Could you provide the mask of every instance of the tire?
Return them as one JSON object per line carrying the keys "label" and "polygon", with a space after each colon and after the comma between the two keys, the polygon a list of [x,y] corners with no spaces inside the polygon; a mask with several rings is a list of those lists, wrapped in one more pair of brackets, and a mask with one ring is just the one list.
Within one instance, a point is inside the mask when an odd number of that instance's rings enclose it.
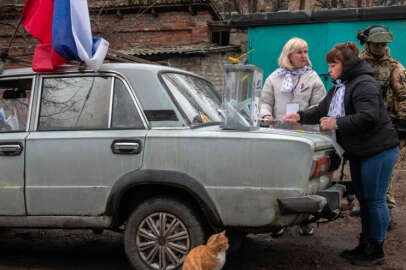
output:
{"label": "tire", "polygon": [[[134,209],[127,222],[124,235],[124,242],[125,252],[132,267],[137,270],[170,270],[180,269],[184,258],[193,247],[204,243],[205,236],[203,224],[196,213],[193,208],[177,199],[164,197],[155,197],[143,202]],[[163,222],[165,226],[160,226]]]}

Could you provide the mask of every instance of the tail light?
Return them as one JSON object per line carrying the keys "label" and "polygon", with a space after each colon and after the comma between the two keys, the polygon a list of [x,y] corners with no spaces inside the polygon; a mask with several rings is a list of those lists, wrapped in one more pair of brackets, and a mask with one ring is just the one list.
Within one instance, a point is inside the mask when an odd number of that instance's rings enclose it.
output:
{"label": "tail light", "polygon": [[312,178],[316,178],[327,173],[329,171],[330,165],[330,158],[328,157],[320,157],[322,158],[318,158],[315,162],[314,170],[312,176]]}

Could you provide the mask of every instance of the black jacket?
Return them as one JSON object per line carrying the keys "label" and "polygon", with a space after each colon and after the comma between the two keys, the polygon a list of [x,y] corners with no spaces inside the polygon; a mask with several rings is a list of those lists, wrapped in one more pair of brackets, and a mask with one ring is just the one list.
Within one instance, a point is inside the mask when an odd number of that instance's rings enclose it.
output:
{"label": "black jacket", "polygon": [[[353,57],[344,65],[342,74],[339,79],[343,80],[346,87],[344,100],[345,112],[346,116],[337,119],[337,142],[341,144],[345,151],[345,156],[351,159],[362,159],[379,153],[394,147],[399,144],[398,136],[394,128],[385,108],[379,86],[373,76],[374,71],[368,64],[357,57]],[[331,101],[335,92],[333,87],[319,105],[310,109],[303,111],[299,111],[300,117],[300,122],[306,124],[317,124],[322,117],[327,116]]]}

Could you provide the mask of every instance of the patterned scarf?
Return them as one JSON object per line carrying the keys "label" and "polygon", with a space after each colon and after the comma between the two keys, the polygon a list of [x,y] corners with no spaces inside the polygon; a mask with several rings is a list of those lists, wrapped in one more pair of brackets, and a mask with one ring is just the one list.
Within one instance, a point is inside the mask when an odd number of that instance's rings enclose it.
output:
{"label": "patterned scarf", "polygon": [[336,118],[343,117],[345,116],[344,100],[345,92],[345,88],[346,90],[345,84],[340,81],[342,80],[336,80],[334,83],[336,91],[332,99],[329,107],[328,116]]}
{"label": "patterned scarf", "polygon": [[282,83],[281,92],[288,93],[292,91],[294,87],[293,78],[293,76],[303,75],[303,74],[312,69],[308,66],[303,67],[303,68],[295,70],[289,70],[285,68],[279,68],[277,71],[277,75],[281,77],[283,76],[284,78]]}

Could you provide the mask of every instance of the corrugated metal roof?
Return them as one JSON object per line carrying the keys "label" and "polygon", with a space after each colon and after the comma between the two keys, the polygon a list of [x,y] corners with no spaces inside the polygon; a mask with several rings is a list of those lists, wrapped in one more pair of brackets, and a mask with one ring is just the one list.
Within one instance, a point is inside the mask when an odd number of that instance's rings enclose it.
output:
{"label": "corrugated metal roof", "polygon": [[88,3],[89,7],[95,8],[102,7],[109,7],[132,6],[160,6],[164,5],[166,6],[176,4],[183,4],[181,5],[190,4],[200,4],[202,3],[209,4],[212,2],[209,0],[153,0],[155,1],[149,0],[102,0],[104,1],[96,0],[88,0]]}
{"label": "corrugated metal roof", "polygon": [[[211,0],[88,0],[89,7],[90,6],[101,6],[105,5],[105,4],[110,6],[125,5],[129,6],[130,5],[141,5],[162,4],[176,4],[180,3],[184,4],[195,3],[211,3]],[[25,0],[15,0],[11,1],[2,1],[2,4],[7,5],[23,4],[27,1]]]}
{"label": "corrugated metal roof", "polygon": [[212,43],[206,42],[201,42],[199,43],[188,44],[168,45],[153,46],[137,45],[133,46],[129,49],[123,50],[118,50],[122,53],[131,55],[144,56],[150,55],[169,54],[205,54],[213,52],[218,52],[235,51],[240,50],[240,45],[227,45],[223,46]]}
{"label": "corrugated metal roof", "polygon": [[[208,8],[217,20],[222,18],[218,9],[214,3],[210,0],[88,0],[88,4],[89,10],[94,11],[101,9],[105,10],[126,9],[130,10],[135,9],[165,8],[166,9],[173,8],[177,8],[191,5],[194,7],[201,7]],[[13,13],[20,12],[24,4],[24,0],[16,0],[16,3],[10,3],[6,4],[0,3],[1,10],[0,15],[5,15]]]}
{"label": "corrugated metal roof", "polygon": [[190,5],[197,8],[208,8],[215,20],[221,20],[222,17],[216,5],[210,0],[102,0],[88,0],[88,5],[90,10],[97,10],[101,9],[106,10],[125,9],[129,10],[134,9],[141,9],[163,8],[167,9],[172,8],[187,7]]}
{"label": "corrugated metal roof", "polygon": [[[106,60],[111,60],[114,62],[128,62],[151,63],[162,63],[158,61],[152,62],[142,58],[142,56],[155,55],[172,55],[176,54],[183,55],[188,55],[199,54],[204,55],[210,53],[233,52],[233,51],[238,52],[242,49],[239,45],[231,45],[221,46],[213,43],[205,42],[200,43],[173,45],[169,45],[149,47],[138,45],[126,50],[115,50],[110,48],[107,55]],[[17,46],[9,48],[11,52],[18,49],[26,49],[25,54],[10,54],[11,57],[18,60],[18,64],[10,63],[9,68],[12,66],[18,67],[25,66],[30,66],[33,53],[33,49],[32,46]]]}

